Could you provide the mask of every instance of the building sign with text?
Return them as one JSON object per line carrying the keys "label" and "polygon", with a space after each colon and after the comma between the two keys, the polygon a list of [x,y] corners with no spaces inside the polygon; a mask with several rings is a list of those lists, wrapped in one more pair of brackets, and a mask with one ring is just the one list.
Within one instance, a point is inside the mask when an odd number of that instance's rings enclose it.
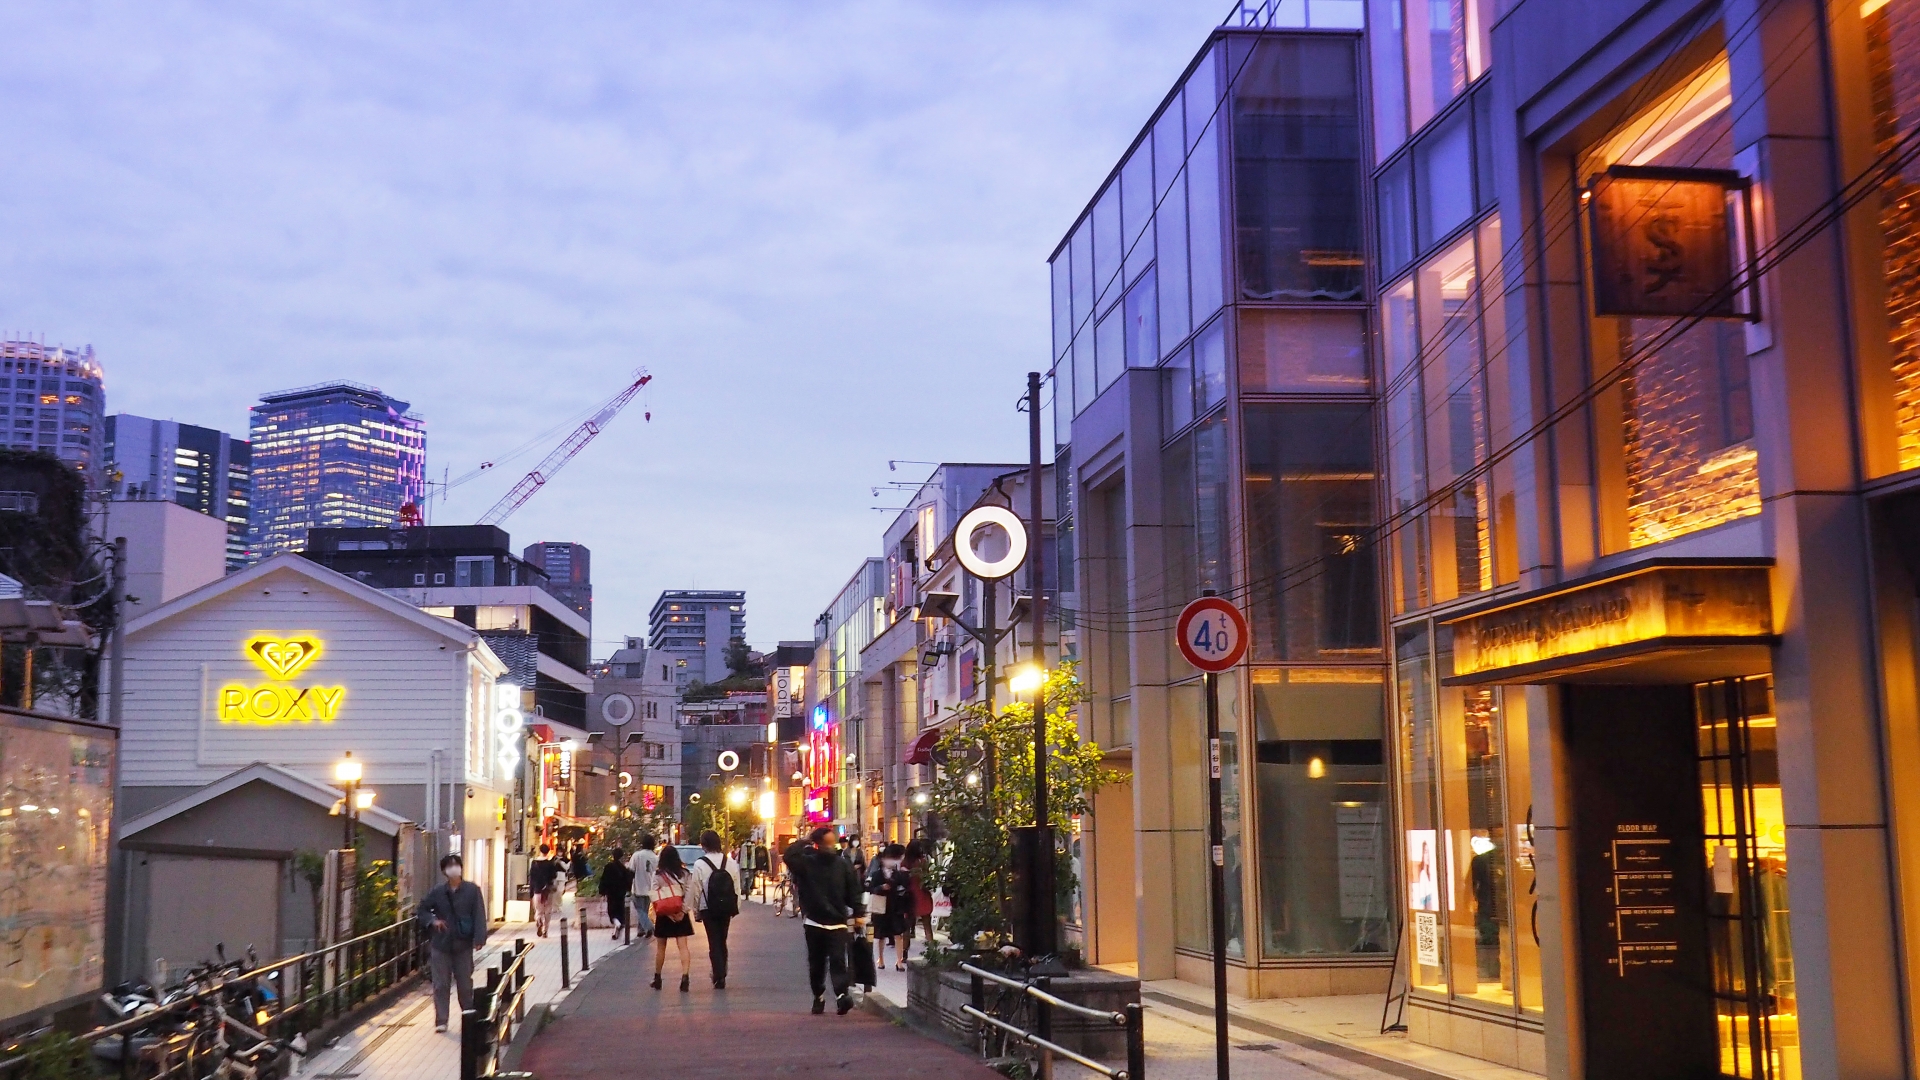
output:
{"label": "building sign with text", "polygon": [[1716,170],[1615,166],[1597,178],[1587,195],[1591,229],[1595,314],[1602,316],[1745,318],[1751,310],[1750,298],[1736,283],[1737,237],[1745,233],[1745,180],[1738,175]]}

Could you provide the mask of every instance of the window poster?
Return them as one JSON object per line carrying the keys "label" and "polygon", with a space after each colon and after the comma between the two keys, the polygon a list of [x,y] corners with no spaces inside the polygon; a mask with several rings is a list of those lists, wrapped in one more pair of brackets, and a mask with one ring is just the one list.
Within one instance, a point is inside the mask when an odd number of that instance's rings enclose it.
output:
{"label": "window poster", "polygon": [[1407,830],[1408,867],[1406,878],[1409,890],[1408,905],[1412,911],[1438,912],[1440,908],[1438,889],[1439,872],[1438,861],[1437,831],[1429,829]]}

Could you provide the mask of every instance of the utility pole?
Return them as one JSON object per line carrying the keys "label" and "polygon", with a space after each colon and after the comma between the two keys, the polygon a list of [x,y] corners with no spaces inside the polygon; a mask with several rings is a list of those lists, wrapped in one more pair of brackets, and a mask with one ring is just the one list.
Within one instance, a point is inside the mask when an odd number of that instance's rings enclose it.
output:
{"label": "utility pole", "polygon": [[121,726],[122,718],[125,645],[125,601],[127,542],[126,537],[116,537],[113,543],[112,557],[110,605],[114,620],[110,645],[109,666],[109,694],[108,715],[109,723],[117,729]]}
{"label": "utility pole", "polygon": [[[1029,916],[1031,921],[1030,938],[1036,956],[1053,956],[1057,951],[1057,905],[1055,893],[1054,841],[1049,804],[1046,691],[1044,681],[1034,694],[1033,737],[1034,792],[1033,801],[1035,835],[1031,850]],[[1032,661],[1044,680],[1047,667],[1044,634],[1044,553],[1041,442],[1041,375],[1029,371],[1027,389],[1030,444],[1029,480],[1030,534],[1028,563],[1030,588]]]}

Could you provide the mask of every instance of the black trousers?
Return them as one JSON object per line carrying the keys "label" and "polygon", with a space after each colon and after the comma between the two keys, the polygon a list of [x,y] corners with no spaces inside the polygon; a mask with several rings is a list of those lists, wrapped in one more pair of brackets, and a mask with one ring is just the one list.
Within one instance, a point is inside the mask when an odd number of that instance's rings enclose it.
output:
{"label": "black trousers", "polygon": [[849,981],[847,962],[847,945],[851,938],[850,931],[843,929],[831,930],[813,926],[804,926],[807,947],[810,985],[815,997],[825,996],[826,974],[830,968],[833,988],[836,996],[848,993]]}
{"label": "black trousers", "polygon": [[726,979],[728,972],[728,932],[733,916],[722,916],[704,912],[701,919],[706,932],[712,977],[717,981]]}

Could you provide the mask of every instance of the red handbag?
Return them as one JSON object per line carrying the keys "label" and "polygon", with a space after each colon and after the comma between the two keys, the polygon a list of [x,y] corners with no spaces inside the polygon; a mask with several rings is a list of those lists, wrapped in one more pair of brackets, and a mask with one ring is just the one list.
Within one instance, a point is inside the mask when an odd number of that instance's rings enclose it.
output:
{"label": "red handbag", "polygon": [[655,919],[679,920],[685,916],[684,893],[663,895],[654,900],[652,907]]}

